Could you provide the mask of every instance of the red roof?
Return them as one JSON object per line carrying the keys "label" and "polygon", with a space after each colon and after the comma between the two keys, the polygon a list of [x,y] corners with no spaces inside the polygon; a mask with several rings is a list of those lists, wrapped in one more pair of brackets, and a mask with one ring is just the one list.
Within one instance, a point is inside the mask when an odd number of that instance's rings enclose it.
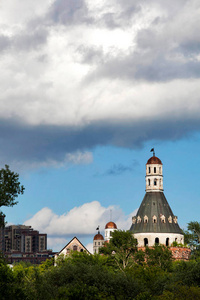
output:
{"label": "red roof", "polygon": [[149,159],[147,162],[147,164],[161,164],[162,166],[162,164],[161,160],[157,157],[155,156],[153,156],[150,158]]}
{"label": "red roof", "polygon": [[117,229],[117,227],[115,223],[111,221],[112,222],[108,222],[105,227],[105,229]]}
{"label": "red roof", "polygon": [[99,233],[95,235],[93,240],[104,240],[103,236]]}

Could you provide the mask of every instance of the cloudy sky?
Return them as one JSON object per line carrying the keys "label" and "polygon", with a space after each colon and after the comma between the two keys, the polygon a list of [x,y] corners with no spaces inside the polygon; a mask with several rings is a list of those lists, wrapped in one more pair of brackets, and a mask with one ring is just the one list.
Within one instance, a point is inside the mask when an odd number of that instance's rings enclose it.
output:
{"label": "cloudy sky", "polygon": [[145,164],[150,155],[150,149],[155,146],[156,154],[162,161],[164,166],[164,182],[165,194],[174,212],[179,218],[180,227],[186,227],[188,221],[199,220],[200,187],[199,183],[200,143],[200,4],[198,0],[170,0],[166,1],[150,0],[45,0],[41,1],[29,0],[0,0],[0,162],[2,166],[9,164],[12,169],[18,172],[26,190],[24,195],[19,198],[19,204],[12,208],[1,208],[6,214],[8,223],[32,225],[35,229],[48,233],[49,247],[56,251],[61,249],[71,237],[76,236],[84,243],[91,243],[97,225],[103,230],[112,209],[112,218],[120,228],[127,229],[131,226],[131,216],[139,206],[145,192]]}

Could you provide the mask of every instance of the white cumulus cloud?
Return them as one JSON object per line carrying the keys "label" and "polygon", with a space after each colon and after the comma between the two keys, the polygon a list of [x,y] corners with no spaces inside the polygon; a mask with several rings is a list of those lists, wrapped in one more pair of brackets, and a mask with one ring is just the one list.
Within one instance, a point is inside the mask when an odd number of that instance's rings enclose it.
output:
{"label": "white cumulus cloud", "polygon": [[56,244],[63,244],[63,248],[68,237],[74,237],[72,236],[83,237],[90,236],[91,240],[92,241],[98,225],[100,225],[100,229],[102,234],[104,235],[104,230],[106,223],[110,221],[110,210],[112,210],[113,221],[117,224],[118,229],[128,230],[131,225],[131,217],[135,215],[135,211],[128,216],[124,214],[122,210],[118,207],[114,206],[103,207],[98,201],[94,201],[89,203],[86,203],[78,207],[75,207],[68,212],[62,215],[58,215],[53,212],[50,208],[46,207],[42,209],[38,212],[30,219],[24,222],[25,225],[31,225],[35,229],[48,234],[48,247],[52,246],[58,248]]}

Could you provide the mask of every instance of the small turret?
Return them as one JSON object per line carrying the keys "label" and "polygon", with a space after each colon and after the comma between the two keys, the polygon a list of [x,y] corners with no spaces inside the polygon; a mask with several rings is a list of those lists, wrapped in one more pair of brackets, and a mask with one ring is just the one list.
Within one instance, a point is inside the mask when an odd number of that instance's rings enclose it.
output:
{"label": "small turret", "polygon": [[97,227],[98,233],[94,236],[93,243],[93,253],[96,254],[94,253],[99,253],[99,248],[103,246],[104,242],[104,237],[100,234],[99,227],[99,226]]}
{"label": "small turret", "polygon": [[117,231],[117,225],[113,222],[111,221],[107,223],[105,227],[105,241],[109,242],[109,241],[111,237],[111,232],[115,231],[116,229]]}

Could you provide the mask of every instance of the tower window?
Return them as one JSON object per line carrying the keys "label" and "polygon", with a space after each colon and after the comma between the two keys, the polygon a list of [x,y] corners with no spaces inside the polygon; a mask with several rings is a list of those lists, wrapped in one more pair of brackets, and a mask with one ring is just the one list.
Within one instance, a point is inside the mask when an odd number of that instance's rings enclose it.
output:
{"label": "tower window", "polygon": [[154,179],[154,186],[158,185],[157,184],[157,179]]}
{"label": "tower window", "polygon": [[159,237],[155,238],[155,244],[159,244],[159,238],[157,238]]}
{"label": "tower window", "polygon": [[150,179],[148,179],[148,184],[150,187]]}
{"label": "tower window", "polygon": [[144,246],[147,246],[148,244],[148,239],[146,238],[144,238]]}
{"label": "tower window", "polygon": [[154,214],[153,219],[153,223],[157,223],[157,218]]}
{"label": "tower window", "polygon": [[154,167],[154,173],[156,173],[156,167]]}
{"label": "tower window", "polygon": [[169,246],[169,238],[166,238],[166,246]]}
{"label": "tower window", "polygon": [[167,222],[165,221],[165,217],[166,216],[162,215],[160,217],[162,223],[163,223]]}
{"label": "tower window", "polygon": [[151,168],[149,166],[149,173],[151,173]]}

